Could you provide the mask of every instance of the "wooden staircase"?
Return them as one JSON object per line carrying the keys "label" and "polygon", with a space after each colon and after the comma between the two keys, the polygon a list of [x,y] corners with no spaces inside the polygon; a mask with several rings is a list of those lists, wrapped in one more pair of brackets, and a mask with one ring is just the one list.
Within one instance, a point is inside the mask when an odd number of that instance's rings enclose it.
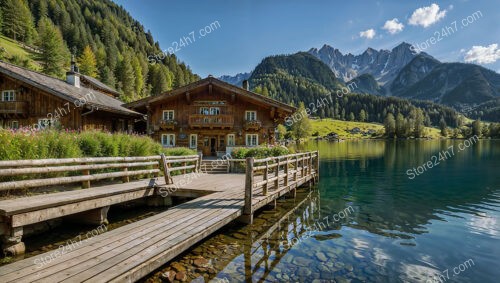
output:
{"label": "wooden staircase", "polygon": [[219,160],[221,159],[217,160],[202,160],[201,165],[201,170],[203,173],[212,174],[224,174],[229,172],[229,162],[225,160]]}

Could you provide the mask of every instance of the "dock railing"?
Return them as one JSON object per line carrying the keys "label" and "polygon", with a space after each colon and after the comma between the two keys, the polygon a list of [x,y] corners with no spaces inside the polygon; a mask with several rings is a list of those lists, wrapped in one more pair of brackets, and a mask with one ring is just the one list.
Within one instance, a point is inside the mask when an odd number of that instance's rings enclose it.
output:
{"label": "dock railing", "polygon": [[252,222],[254,211],[259,208],[254,200],[257,198],[264,199],[264,205],[267,201],[274,200],[283,194],[294,189],[308,181],[315,181],[319,176],[319,151],[299,153],[261,159],[255,159],[251,157],[246,158],[245,203],[243,217],[243,222]]}

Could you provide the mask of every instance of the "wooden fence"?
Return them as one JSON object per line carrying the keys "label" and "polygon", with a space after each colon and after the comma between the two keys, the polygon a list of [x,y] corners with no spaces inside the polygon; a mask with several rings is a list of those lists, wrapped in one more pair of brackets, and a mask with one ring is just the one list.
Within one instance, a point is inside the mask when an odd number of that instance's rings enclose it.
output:
{"label": "wooden fence", "polygon": [[246,159],[245,199],[244,215],[252,216],[255,209],[255,203],[256,198],[264,198],[271,195],[277,195],[274,199],[278,197],[283,190],[290,190],[290,188],[295,187],[308,181],[319,178],[319,151],[307,152],[275,157],[270,157],[262,159],[254,159],[252,156]]}

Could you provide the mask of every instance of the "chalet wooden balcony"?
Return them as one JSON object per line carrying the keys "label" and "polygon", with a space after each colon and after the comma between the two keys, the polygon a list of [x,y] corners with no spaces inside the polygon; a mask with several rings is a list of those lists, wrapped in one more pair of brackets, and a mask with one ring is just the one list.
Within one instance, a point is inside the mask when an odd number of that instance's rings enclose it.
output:
{"label": "chalet wooden balcony", "polygon": [[245,122],[244,126],[245,130],[260,130],[262,126],[262,122],[258,120],[253,120],[251,121],[245,121]]}
{"label": "chalet wooden balcony", "polygon": [[165,120],[161,119],[159,122],[159,128],[163,130],[174,130],[178,123],[177,120]]}
{"label": "chalet wooden balcony", "polygon": [[22,101],[0,101],[0,114],[24,115],[28,115],[28,102]]}
{"label": "chalet wooden balcony", "polygon": [[226,114],[218,115],[210,115],[198,114],[194,114],[189,116],[189,126],[192,128],[230,128],[234,127],[234,119],[233,115],[224,115]]}

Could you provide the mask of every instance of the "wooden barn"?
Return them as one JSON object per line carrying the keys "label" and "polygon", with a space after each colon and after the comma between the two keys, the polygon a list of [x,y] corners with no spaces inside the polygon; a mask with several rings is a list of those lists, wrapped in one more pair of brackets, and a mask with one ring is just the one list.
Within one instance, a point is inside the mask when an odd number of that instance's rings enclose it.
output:
{"label": "wooden barn", "polygon": [[206,78],[160,95],[147,98],[125,105],[129,108],[147,115],[147,122],[144,129],[150,136],[166,147],[182,146],[191,148],[203,153],[204,156],[221,156],[231,151],[232,147],[255,146],[265,143],[274,144],[276,140],[275,127],[284,121],[285,117],[293,113],[296,109],[291,106],[250,91],[246,80],[242,88],[224,82],[211,76]]}
{"label": "wooden barn", "polygon": [[93,78],[79,74],[77,66],[73,63],[65,81],[1,61],[0,62],[0,127],[9,128],[29,127],[38,128],[56,127],[65,129],[82,130],[88,130],[95,129],[111,131],[133,131],[134,120],[144,119],[141,114],[127,108],[123,107],[123,102],[117,98],[119,93]]}

